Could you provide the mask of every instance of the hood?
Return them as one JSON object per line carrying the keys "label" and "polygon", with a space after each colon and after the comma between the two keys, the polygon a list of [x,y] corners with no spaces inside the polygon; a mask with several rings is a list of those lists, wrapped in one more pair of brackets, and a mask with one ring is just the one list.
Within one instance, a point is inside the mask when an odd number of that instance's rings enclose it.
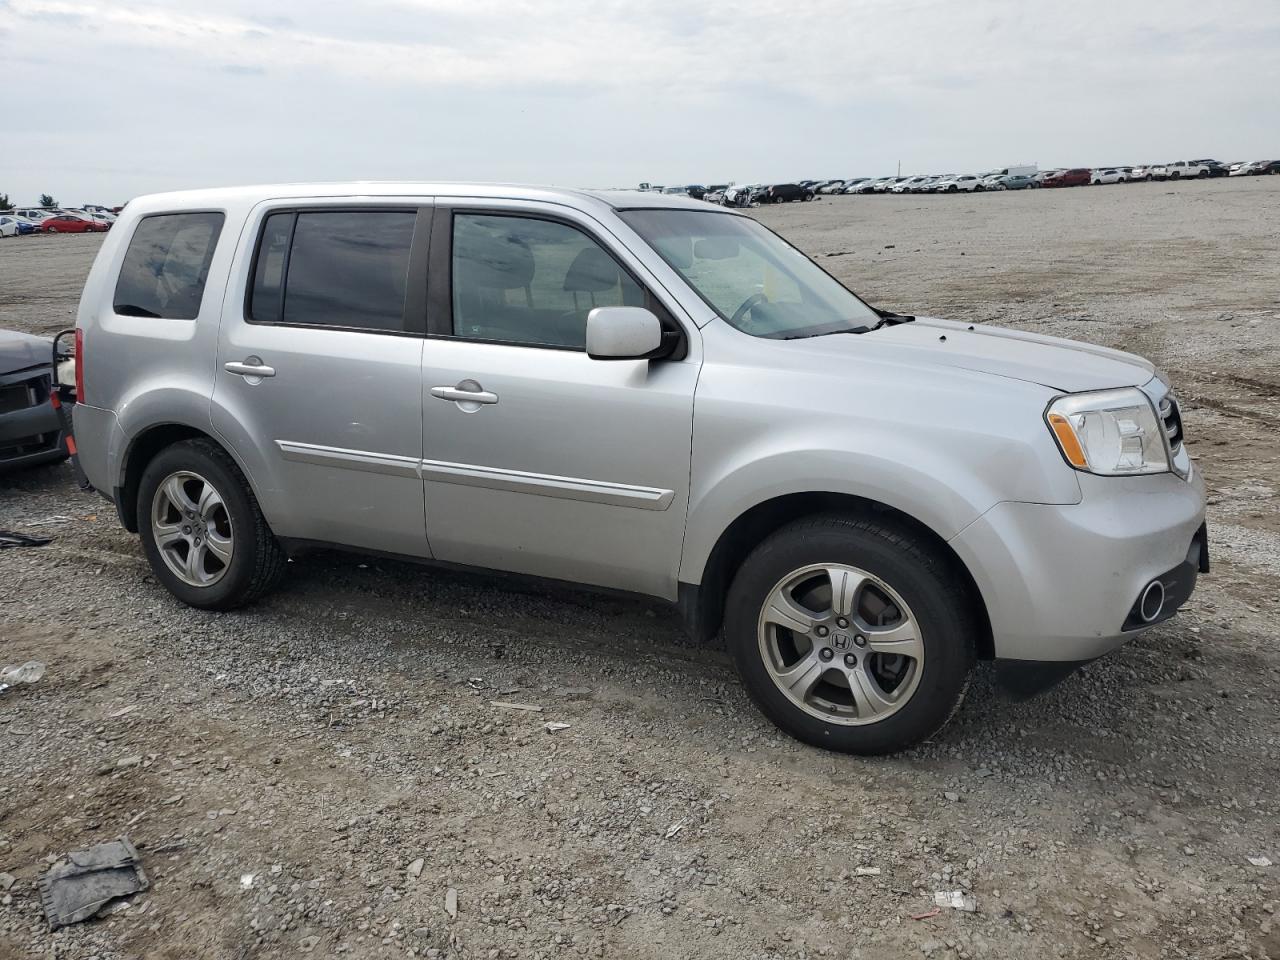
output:
{"label": "hood", "polygon": [[42,365],[50,365],[52,357],[52,340],[10,330],[0,330],[0,375],[7,374]]}
{"label": "hood", "polygon": [[1063,392],[1080,392],[1146,384],[1156,373],[1154,365],[1141,357],[1101,346],[1004,328],[980,326],[930,318],[919,318],[915,321],[889,326],[863,335],[834,335],[792,342],[796,345],[810,345],[823,354],[848,352],[864,360],[878,359],[915,366],[943,366],[1029,382]]}

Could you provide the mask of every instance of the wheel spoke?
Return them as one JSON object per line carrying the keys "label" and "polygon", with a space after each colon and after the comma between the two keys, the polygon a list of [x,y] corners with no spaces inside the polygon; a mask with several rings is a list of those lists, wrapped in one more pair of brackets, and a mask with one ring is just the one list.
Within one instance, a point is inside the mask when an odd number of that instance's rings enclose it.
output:
{"label": "wheel spoke", "polygon": [[162,549],[170,546],[184,538],[180,524],[154,524],[153,529],[156,545]]}
{"label": "wheel spoke", "polygon": [[194,512],[197,506],[187,494],[181,476],[175,475],[166,480],[163,487],[164,493],[175,509],[182,513]]}
{"label": "wheel spoke", "polygon": [[895,705],[887,698],[862,664],[845,671],[858,717],[863,718],[877,715],[889,710]]}
{"label": "wheel spoke", "polygon": [[849,569],[833,567],[826,570],[830,581],[832,598],[832,608],[835,614],[848,617],[854,612],[858,593],[865,579]]}
{"label": "wheel spoke", "polygon": [[189,549],[183,566],[184,572],[191,582],[198,584],[203,582],[206,578],[204,567],[205,548],[203,544],[199,546],[192,544]]}
{"label": "wheel spoke", "polygon": [[211,528],[209,528],[206,535],[206,543],[208,550],[222,562],[224,566],[230,563],[232,555],[232,539],[223,537]]}
{"label": "wheel spoke", "polygon": [[223,505],[222,499],[212,484],[205,482],[202,488],[196,509],[199,516],[205,521],[209,521],[212,513],[215,509]]}
{"label": "wheel spoke", "polygon": [[779,683],[800,701],[804,700],[829,666],[821,660],[814,649],[795,664],[776,673]]}
{"label": "wheel spoke", "polygon": [[781,626],[797,634],[808,635],[815,625],[815,616],[798,605],[788,594],[784,586],[774,592],[765,611],[766,622]]}
{"label": "wheel spoke", "polygon": [[918,660],[922,657],[923,649],[918,630],[913,620],[906,620],[900,624],[886,628],[863,627],[868,643],[868,648],[877,653],[888,655],[899,655]]}

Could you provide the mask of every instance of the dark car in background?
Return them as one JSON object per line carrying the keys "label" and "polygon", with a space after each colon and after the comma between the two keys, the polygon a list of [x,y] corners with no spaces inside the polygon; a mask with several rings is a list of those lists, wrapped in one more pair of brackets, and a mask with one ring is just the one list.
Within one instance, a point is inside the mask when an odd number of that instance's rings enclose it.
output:
{"label": "dark car in background", "polygon": [[1043,180],[1042,187],[1065,187],[1087,185],[1091,182],[1092,171],[1087,168],[1071,168],[1054,172]]}
{"label": "dark car in background", "polygon": [[1229,175],[1229,165],[1220,161],[1212,159],[1201,159],[1190,161],[1193,164],[1197,164],[1208,168],[1208,176],[1212,178],[1225,177]]}
{"label": "dark car in background", "polygon": [[812,188],[793,183],[785,183],[771,185],[761,200],[763,202],[774,203],[809,200],[813,198],[814,192]]}
{"label": "dark car in background", "polygon": [[0,473],[19,468],[65,459],[69,455],[59,416],[50,399],[53,372],[52,341],[16,331],[0,331]]}

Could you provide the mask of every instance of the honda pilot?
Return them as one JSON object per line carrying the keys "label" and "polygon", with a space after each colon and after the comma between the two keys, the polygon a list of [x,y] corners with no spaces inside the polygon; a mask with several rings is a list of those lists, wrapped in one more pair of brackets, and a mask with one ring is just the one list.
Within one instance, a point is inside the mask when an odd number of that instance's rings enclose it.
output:
{"label": "honda pilot", "polygon": [[1007,329],[907,315],[869,305],[774,232],[739,212],[667,195],[474,185],[356,183],[217,189],[134,199],[104,240],[78,306],[74,439],[87,481],[113,500],[124,528],[138,535],[157,580],[187,605],[223,611],[263,598],[286,572],[287,557],[333,547],[633,592],[674,603],[695,636],[723,634],[749,695],[776,725],[807,743],[855,753],[893,752],[934,734],[959,706],[977,660],[995,660],[998,678],[1016,694],[1029,695],[1176,613],[1208,564],[1203,482],[1191,461],[1171,384],[1145,360],[1124,352]]}

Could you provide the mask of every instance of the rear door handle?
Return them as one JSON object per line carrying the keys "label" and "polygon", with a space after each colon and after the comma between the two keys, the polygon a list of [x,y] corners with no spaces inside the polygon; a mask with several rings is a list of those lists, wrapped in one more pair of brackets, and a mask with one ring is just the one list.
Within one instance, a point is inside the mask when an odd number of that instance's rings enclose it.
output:
{"label": "rear door handle", "polygon": [[456,386],[433,386],[430,390],[432,396],[438,399],[455,402],[462,404],[496,404],[499,399],[495,393],[484,391],[479,384],[472,380],[464,380]]}
{"label": "rear door handle", "polygon": [[263,378],[275,376],[276,372],[273,367],[263,364],[260,358],[252,356],[241,362],[232,361],[224,364],[224,368],[227,372],[241,376]]}

